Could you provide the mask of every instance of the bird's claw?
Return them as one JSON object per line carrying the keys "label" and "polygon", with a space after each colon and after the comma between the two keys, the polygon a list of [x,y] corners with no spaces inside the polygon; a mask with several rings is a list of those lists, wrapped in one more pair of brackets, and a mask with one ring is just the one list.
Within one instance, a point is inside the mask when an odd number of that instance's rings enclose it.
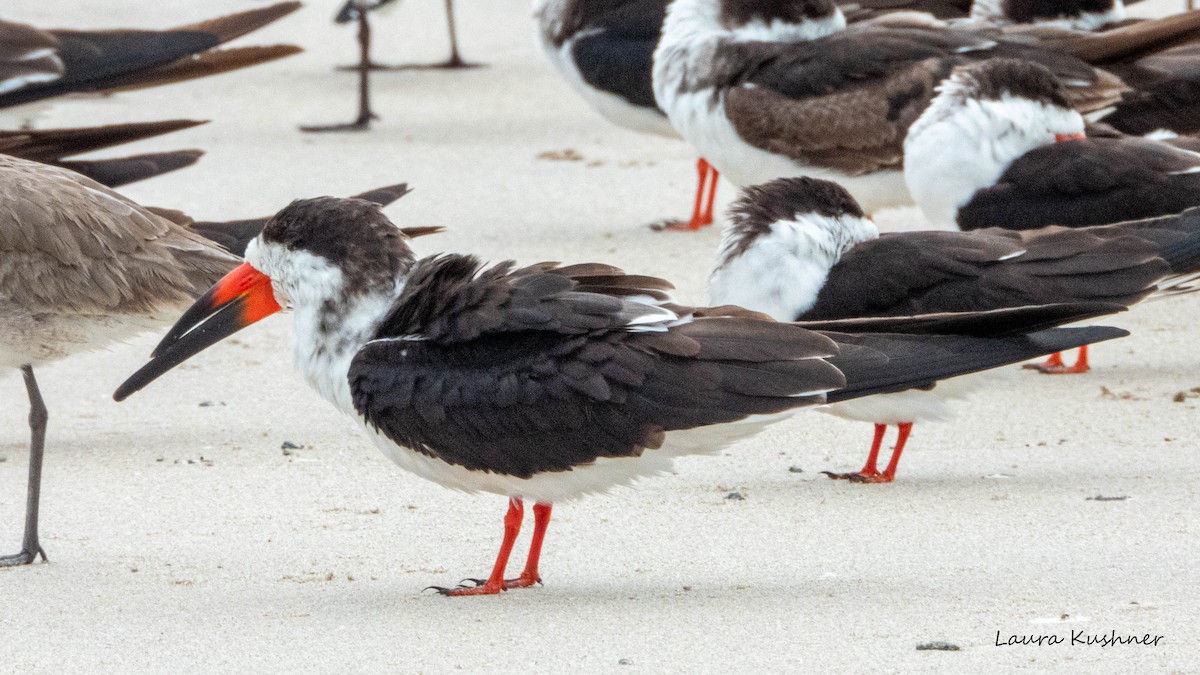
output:
{"label": "bird's claw", "polygon": [[43,562],[48,562],[48,558],[45,553],[44,549],[39,545],[35,545],[35,550],[30,550],[26,549],[17,554],[0,557],[0,567],[6,567],[27,565],[33,563],[39,556]]}

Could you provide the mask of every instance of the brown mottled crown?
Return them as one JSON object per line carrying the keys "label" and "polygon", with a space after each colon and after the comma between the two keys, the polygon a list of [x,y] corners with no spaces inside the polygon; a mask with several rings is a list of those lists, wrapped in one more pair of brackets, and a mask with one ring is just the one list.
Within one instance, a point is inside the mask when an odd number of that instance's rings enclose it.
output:
{"label": "brown mottled crown", "polygon": [[746,223],[752,223],[766,231],[772,223],[782,220],[791,220],[798,215],[814,213],[827,217],[839,217],[844,216],[863,217],[863,212],[856,200],[841,186],[833,182],[807,177],[780,178],[760,185],[745,188],[740,197],[730,206],[730,214],[734,220]]}
{"label": "brown mottled crown", "polygon": [[727,28],[735,28],[756,20],[767,22],[774,20],[798,24],[805,21],[827,18],[835,13],[837,6],[833,0],[721,0],[720,21]]}
{"label": "brown mottled crown", "polygon": [[406,243],[407,237],[383,214],[380,205],[365,200],[352,198],[319,197],[294,201],[274,216],[263,229],[262,236],[264,242],[282,245],[292,250],[308,252],[326,259],[366,285],[393,279],[414,260],[413,252]]}
{"label": "brown mottled crown", "polygon": [[1003,9],[1005,16],[1010,20],[1016,23],[1029,23],[1039,20],[1050,20],[1062,18],[1074,18],[1079,17],[1086,13],[1091,14],[1100,14],[1112,10],[1115,4],[1115,0],[1004,0]]}
{"label": "brown mottled crown", "polygon": [[1063,86],[1046,67],[1035,63],[1012,59],[993,59],[957,69],[957,79],[964,87],[963,94],[981,100],[1000,100],[1005,94],[1061,108],[1072,108]]}

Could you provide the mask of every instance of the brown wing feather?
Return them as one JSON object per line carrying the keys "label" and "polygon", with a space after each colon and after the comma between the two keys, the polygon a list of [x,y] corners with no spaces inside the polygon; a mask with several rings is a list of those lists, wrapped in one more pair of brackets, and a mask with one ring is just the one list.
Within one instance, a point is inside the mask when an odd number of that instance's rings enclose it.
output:
{"label": "brown wing feather", "polygon": [[0,213],[0,296],[32,312],[141,313],[185,302],[199,295],[239,261],[194,233],[158,216],[96,182],[67,170],[14,158],[0,157],[0,196],[5,207]]}
{"label": "brown wing feather", "polygon": [[725,101],[726,111],[738,134],[750,145],[808,164],[858,174],[902,166],[903,141],[909,127],[931,100],[934,86],[945,76],[943,64],[938,59],[929,59],[886,77],[823,96],[793,99],[767,88],[755,87],[734,87],[727,92]]}

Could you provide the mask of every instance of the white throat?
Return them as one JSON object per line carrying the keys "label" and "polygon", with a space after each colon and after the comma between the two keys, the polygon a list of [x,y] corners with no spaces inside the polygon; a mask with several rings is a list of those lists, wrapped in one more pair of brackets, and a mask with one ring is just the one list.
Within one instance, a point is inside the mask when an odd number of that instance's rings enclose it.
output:
{"label": "white throat", "polygon": [[1084,122],[1078,112],[1004,94],[999,100],[982,100],[971,97],[962,91],[962,84],[951,79],[940,86],[941,92],[930,106],[910,128],[905,141],[904,177],[912,197],[933,225],[955,226],[958,209],[965,204],[980,190],[993,185],[1016,159],[1036,148],[1054,143],[1056,134],[1083,134]]}
{"label": "white throat", "polygon": [[768,233],[758,235],[738,254],[746,234],[740,231],[735,218],[726,227],[717,265],[710,278],[710,302],[713,306],[731,304],[767,314],[778,321],[792,321],[813,307],[832,267],[855,245],[878,237],[878,230],[872,221],[854,216],[828,217],[813,213],[798,214],[791,220],[779,220],[771,224]]}
{"label": "white throat", "polygon": [[369,289],[352,294],[347,294],[342,270],[324,258],[302,251],[294,251],[275,244],[263,244],[256,238],[246,249],[246,261],[270,277],[283,305],[293,307],[293,356],[295,368],[313,389],[343,412],[357,418],[347,377],[351,360],[363,345],[371,339],[390,306],[404,288],[404,279],[397,279],[392,287],[381,289]]}

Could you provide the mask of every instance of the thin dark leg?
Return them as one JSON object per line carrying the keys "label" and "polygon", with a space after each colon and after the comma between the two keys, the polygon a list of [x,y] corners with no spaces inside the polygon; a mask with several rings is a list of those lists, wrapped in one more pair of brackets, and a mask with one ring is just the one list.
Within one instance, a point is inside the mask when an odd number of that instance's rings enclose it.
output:
{"label": "thin dark leg", "polygon": [[21,367],[24,378],[30,404],[29,424],[31,433],[26,519],[21,552],[15,555],[0,557],[0,567],[30,564],[39,554],[44,562],[47,558],[38,540],[38,522],[41,476],[43,462],[45,434],[48,420],[48,413],[36,382],[31,365]]}
{"label": "thin dark leg", "polygon": [[[372,70],[402,71],[407,70],[454,69],[465,69],[481,67],[485,64],[467,62],[461,58],[458,47],[456,27],[453,12],[453,0],[445,0],[447,21],[451,50],[450,58],[443,62],[428,64],[408,64],[390,65],[378,64],[368,59],[364,61],[366,68]],[[358,70],[364,66],[342,66],[339,70]]]}
{"label": "thin dark leg", "polygon": [[505,531],[502,543],[490,575],[484,583],[478,584],[478,580],[469,580],[477,583],[474,587],[462,586],[453,589],[435,588],[441,593],[448,596],[489,595],[498,594],[505,589],[505,573],[514,543],[519,533],[523,515],[523,503],[520,498],[512,497],[509,502],[509,507],[504,520]]}
{"label": "thin dark leg", "polygon": [[454,19],[453,6],[453,0],[445,0],[448,30],[451,49],[451,55],[445,66],[449,68],[461,68],[467,65],[461,58],[459,53]]}
{"label": "thin dark leg", "polygon": [[360,11],[358,17],[359,25],[360,63],[357,69],[359,74],[359,111],[357,119],[353,122],[348,124],[302,126],[301,130],[307,132],[347,131],[361,131],[369,129],[371,120],[379,118],[370,110],[369,81],[372,66],[370,58],[371,31],[366,11]]}

